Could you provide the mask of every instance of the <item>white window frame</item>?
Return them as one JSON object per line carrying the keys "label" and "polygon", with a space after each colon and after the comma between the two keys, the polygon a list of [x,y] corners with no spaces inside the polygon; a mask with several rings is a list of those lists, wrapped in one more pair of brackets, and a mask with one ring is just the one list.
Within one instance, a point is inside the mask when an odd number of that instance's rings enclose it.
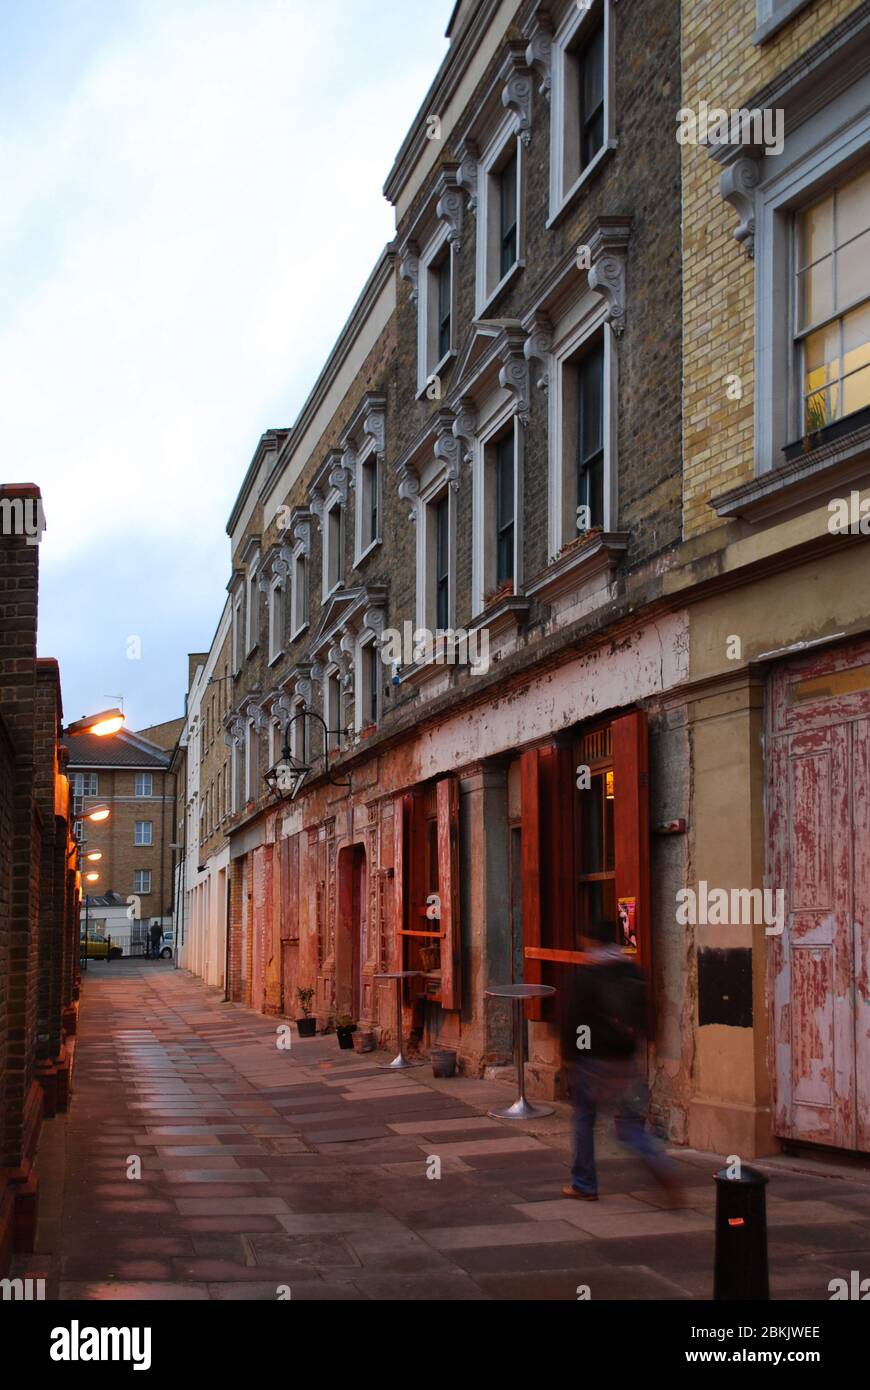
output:
{"label": "white window frame", "polygon": [[[341,588],[344,582],[344,549],[346,530],[346,507],[337,489],[332,489],[327,498],[323,510],[322,543],[322,604],[326,604],[330,597]],[[330,584],[333,554],[332,515],[336,509],[339,513],[337,546],[338,550],[336,572],[336,579]]]}
{"label": "white window frame", "polygon": [[242,664],[242,593],[240,588],[234,596],[232,610],[232,633],[231,646],[232,674],[235,678],[240,673]]}
{"label": "white window frame", "polygon": [[448,629],[455,628],[456,602],[456,492],[448,482],[443,468],[438,468],[426,485],[421,487],[417,529],[417,627],[433,633],[437,632],[434,569],[436,553],[433,504],[440,499],[446,489],[449,503],[448,516]]}
{"label": "white window frame", "polygon": [[[150,772],[138,772],[135,774],[134,787],[134,794],[136,798],[144,798],[153,796],[153,774]],[[144,790],[147,785],[148,790]]]}
{"label": "white window frame", "polygon": [[[368,660],[374,661],[376,675],[382,663],[377,637],[372,631],[365,630],[358,640],[356,652],[355,702],[354,725],[357,732],[367,727],[372,723],[364,706],[368,695],[368,683],[365,678]],[[377,679],[375,727],[381,723],[383,700],[382,689],[382,679]]]}
{"label": "white window frame", "polygon": [[[355,511],[354,566],[358,565],[374,548],[382,543],[382,485],[380,459],[374,439],[368,436],[366,444],[355,460]],[[367,505],[367,496],[366,473],[368,469],[373,473],[378,519],[378,534],[367,539],[364,524],[370,511]]]}
{"label": "white window frame", "polygon": [[[515,115],[509,112],[500,123],[480,158],[477,177],[478,199],[477,219],[475,312],[477,317],[483,317],[525,265],[526,150],[517,128]],[[499,175],[509,148],[513,143],[517,156],[517,259],[505,275],[493,280],[491,273],[493,224],[500,211],[498,196]]]}
{"label": "white window frame", "polygon": [[259,591],[257,582],[260,556],[256,554],[249,565],[246,578],[245,647],[246,653],[249,657],[259,644],[260,632],[260,608],[258,595]]}
{"label": "white window frame", "polygon": [[340,752],[342,747],[340,736],[336,731],[343,729],[344,693],[341,687],[341,672],[337,666],[329,665],[324,673],[323,684],[327,746],[330,752]]}
{"label": "white window frame", "polygon": [[152,871],[149,869],[138,869],[134,871],[134,882],[133,893],[137,895],[146,895],[151,893],[152,889]]}
{"label": "white window frame", "polygon": [[291,580],[291,641],[298,638],[308,625],[308,593],[310,573],[309,568],[309,558],[301,541],[294,547]]}
{"label": "white window frame", "polygon": [[305,710],[305,700],[300,696],[296,696],[291,703],[290,747],[291,756],[299,763],[308,764],[310,759],[309,738],[308,724],[306,718],[295,718]]}
{"label": "white window frame", "polygon": [[588,293],[580,302],[569,324],[555,333],[552,352],[548,363],[551,386],[549,394],[549,443],[548,532],[550,561],[555,560],[567,544],[581,533],[576,530],[570,531],[566,486],[573,483],[574,473],[565,457],[563,424],[565,404],[564,370],[570,367],[570,360],[597,336],[603,335],[604,359],[603,446],[604,450],[603,531],[610,532],[616,530],[618,514],[618,461],[617,457],[618,359],[614,332],[606,320],[607,308],[596,293]]}
{"label": "white window frame", "polygon": [[[423,397],[434,377],[441,376],[456,352],[456,264],[453,245],[448,240],[450,227],[441,221],[420,257],[418,281],[417,395]],[[440,261],[445,248],[450,265],[451,287],[451,341],[445,354],[439,356],[437,337],[437,278],[435,262]]]}
{"label": "white window frame", "polygon": [[870,161],[870,104],[864,83],[858,82],[787,136],[782,154],[760,158],[761,179],[755,196],[755,284],[756,308],[755,375],[755,468],[757,477],[777,471],[785,461],[782,448],[804,437],[799,412],[800,387],[793,348],[794,312],[794,215]]}
{"label": "white window frame", "polygon": [[472,536],[472,615],[476,617],[484,611],[486,594],[496,581],[490,582],[489,576],[494,567],[496,512],[491,473],[491,452],[508,427],[513,429],[514,449],[514,566],[513,594],[523,593],[523,492],[525,430],[517,414],[513,399],[496,406],[484,424],[478,427],[472,446],[472,483],[473,505]]}
{"label": "white window frame", "polygon": [[147,820],[136,820],[134,824],[134,845],[137,847],[147,847],[153,845],[153,821]]}
{"label": "white window frame", "polygon": [[257,733],[252,716],[245,720],[245,751],[244,804],[254,800],[254,772],[257,749],[256,741]]}
{"label": "white window frame", "polygon": [[268,638],[269,648],[268,661],[270,665],[277,661],[283,653],[284,621],[284,587],[280,576],[275,576],[270,583],[268,594]]}
{"label": "white window frame", "polygon": [[[604,159],[618,144],[615,132],[615,54],[613,0],[599,0],[598,4],[587,10],[571,3],[553,39],[551,51],[550,199],[548,228],[559,218]],[[569,114],[567,110],[567,65],[570,51],[576,40],[584,41],[583,29],[593,32],[604,9],[604,140],[601,148],[589,163],[568,183],[565,174],[565,140]],[[570,113],[575,119],[578,112]]]}
{"label": "white window frame", "polygon": [[73,794],[76,799],[91,798],[99,795],[99,778],[96,772],[75,772],[73,779]]}

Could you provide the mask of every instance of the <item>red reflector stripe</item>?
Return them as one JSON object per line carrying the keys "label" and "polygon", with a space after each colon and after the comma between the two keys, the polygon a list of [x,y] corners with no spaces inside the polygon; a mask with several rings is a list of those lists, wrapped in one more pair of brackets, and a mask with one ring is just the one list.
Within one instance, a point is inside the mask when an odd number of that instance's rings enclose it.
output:
{"label": "red reflector stripe", "polygon": [[728,1221],[729,1226],[743,1226],[745,1222],[744,1218],[740,1217],[741,1218],[729,1218]]}

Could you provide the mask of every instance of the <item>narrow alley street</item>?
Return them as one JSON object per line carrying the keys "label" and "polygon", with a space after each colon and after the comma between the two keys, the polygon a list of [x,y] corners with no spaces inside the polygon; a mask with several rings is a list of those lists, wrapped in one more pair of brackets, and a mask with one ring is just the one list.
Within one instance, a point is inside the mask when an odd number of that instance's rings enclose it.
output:
{"label": "narrow alley street", "polygon": [[[48,1298],[181,1300],[536,1299],[575,1300],[584,1284],[596,1299],[706,1299],[711,1295],[715,1156],[681,1151],[686,1206],[668,1211],[657,1189],[602,1129],[602,1199],[594,1206],[558,1197],[567,1172],[567,1109],[528,1125],[491,1120],[484,1111],[510,1094],[508,1084],[460,1078],[436,1082],[427,1065],[401,1075],[382,1070],[387,1055],[339,1052],[334,1034],[277,1048],[278,1023],[232,1003],[168,962],[92,962],[85,978],[69,1113],[45,1128],[38,1157],[42,1202],[36,1254],[17,1257],[17,1273],[45,1274]],[[760,1164],[767,1174],[772,1298],[828,1299],[828,1281],[870,1264],[870,1181],[865,1170],[782,1157]],[[440,1178],[430,1178],[433,1156],[440,1160]]]}

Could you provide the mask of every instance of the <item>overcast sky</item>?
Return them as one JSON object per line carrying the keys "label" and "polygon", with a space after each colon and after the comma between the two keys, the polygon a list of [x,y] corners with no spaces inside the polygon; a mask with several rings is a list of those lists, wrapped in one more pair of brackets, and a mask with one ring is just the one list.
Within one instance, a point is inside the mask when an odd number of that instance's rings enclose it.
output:
{"label": "overcast sky", "polygon": [[[227,518],[261,432],[293,422],[395,222],[380,188],[445,50],[449,0],[0,0],[0,482],[35,481],[42,487],[48,529],[40,548],[40,654],[60,659],[66,720],[103,708],[123,693],[130,727],[137,729],[182,713],[188,650],[207,650],[221,610],[228,573]],[[132,636],[141,640],[141,660],[128,659]]]}

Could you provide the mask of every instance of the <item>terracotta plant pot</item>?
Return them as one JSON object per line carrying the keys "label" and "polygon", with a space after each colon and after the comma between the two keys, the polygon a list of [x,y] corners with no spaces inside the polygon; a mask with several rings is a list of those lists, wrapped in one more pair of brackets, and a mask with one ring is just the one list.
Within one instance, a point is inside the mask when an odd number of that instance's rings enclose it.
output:
{"label": "terracotta plant pot", "polygon": [[317,1024],[317,1020],[315,1016],[307,1016],[297,1020],[298,1037],[312,1037],[316,1035]]}
{"label": "terracotta plant pot", "polygon": [[453,1049],[442,1047],[433,1047],[430,1052],[430,1059],[434,1077],[444,1079],[453,1077],[456,1072],[457,1052]]}
{"label": "terracotta plant pot", "polygon": [[361,1031],[353,1034],[353,1046],[356,1052],[361,1053],[367,1053],[375,1050],[375,1037],[373,1031]]}

